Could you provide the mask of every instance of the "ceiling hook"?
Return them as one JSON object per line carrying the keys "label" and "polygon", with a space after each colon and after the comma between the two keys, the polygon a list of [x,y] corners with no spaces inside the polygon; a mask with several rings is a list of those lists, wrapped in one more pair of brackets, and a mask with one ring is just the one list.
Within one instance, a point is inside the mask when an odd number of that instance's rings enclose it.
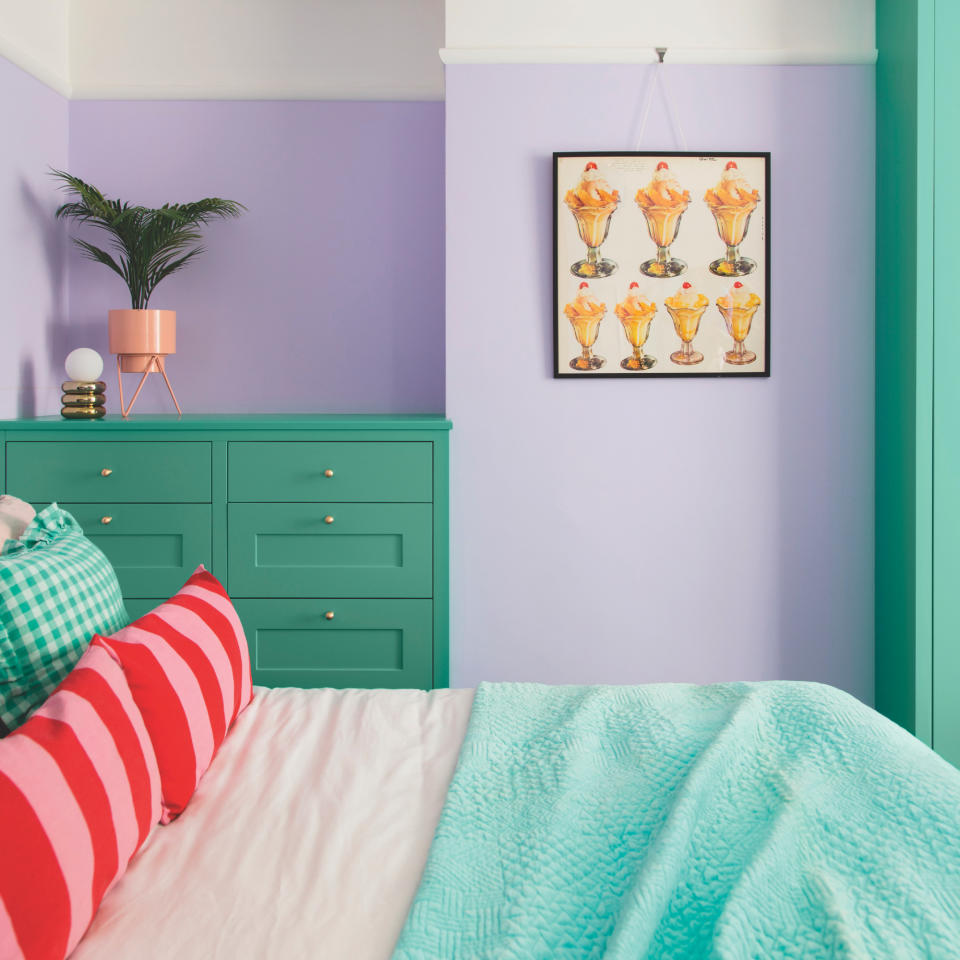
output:
{"label": "ceiling hook", "polygon": [[659,59],[658,58],[659,65],[664,63],[665,54],[667,53],[667,47],[656,47],[655,49]]}

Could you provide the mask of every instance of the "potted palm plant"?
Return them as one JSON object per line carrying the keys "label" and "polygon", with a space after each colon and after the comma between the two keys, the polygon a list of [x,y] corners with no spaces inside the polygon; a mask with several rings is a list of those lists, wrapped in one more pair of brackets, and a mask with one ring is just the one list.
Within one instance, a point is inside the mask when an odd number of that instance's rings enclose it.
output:
{"label": "potted palm plant", "polygon": [[245,208],[242,204],[218,198],[208,198],[189,203],[164,205],[158,208],[136,206],[118,199],[109,199],[97,188],[63,171],[53,170],[52,175],[62,181],[62,187],[72,198],[56,209],[57,218],[97,227],[108,234],[114,254],[79,237],[72,238],[85,257],[107,266],[123,279],[130,292],[131,309],[109,310],[109,349],[119,357],[119,371],[148,373],[156,370],[164,374],[163,358],[176,350],[176,311],[148,308],[151,295],[162,280],[183,268],[202,252],[200,227],[213,220],[238,217]]}

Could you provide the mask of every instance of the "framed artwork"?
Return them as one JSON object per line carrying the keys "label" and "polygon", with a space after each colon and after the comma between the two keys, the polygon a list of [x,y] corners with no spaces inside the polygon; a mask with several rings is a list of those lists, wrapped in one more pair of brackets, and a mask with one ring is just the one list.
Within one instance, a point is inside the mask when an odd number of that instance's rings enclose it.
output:
{"label": "framed artwork", "polygon": [[769,332],[770,328],[769,233],[770,153],[554,152],[554,377],[559,377],[766,376],[770,374]]}

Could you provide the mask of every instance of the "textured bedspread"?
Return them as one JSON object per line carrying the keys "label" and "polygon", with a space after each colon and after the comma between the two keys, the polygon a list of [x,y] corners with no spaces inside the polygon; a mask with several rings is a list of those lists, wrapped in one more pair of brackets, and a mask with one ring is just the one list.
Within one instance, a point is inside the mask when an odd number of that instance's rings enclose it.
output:
{"label": "textured bedspread", "polygon": [[898,958],[960,958],[960,773],[904,731],[838,689],[807,683],[741,683],[711,686],[549,687],[531,684],[483,684],[478,691],[466,737],[421,884],[394,956],[395,960],[480,958],[586,958],[706,960],[710,958]]}

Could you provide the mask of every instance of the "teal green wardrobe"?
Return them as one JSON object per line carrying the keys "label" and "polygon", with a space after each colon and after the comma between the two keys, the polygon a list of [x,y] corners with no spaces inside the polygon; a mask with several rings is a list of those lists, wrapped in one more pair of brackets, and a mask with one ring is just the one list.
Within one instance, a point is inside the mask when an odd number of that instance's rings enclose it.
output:
{"label": "teal green wardrobe", "polygon": [[957,307],[960,270],[960,191],[956,159],[960,145],[960,64],[954,48],[960,33],[960,5],[954,0],[877,0],[877,166],[876,511],[876,697],[878,708],[928,743],[950,761],[960,766],[960,369],[960,318]]}
{"label": "teal green wardrobe", "polygon": [[292,416],[114,417],[89,423],[52,418],[0,422],[0,477],[5,491],[41,506],[55,500],[69,510],[114,563],[130,616],[140,616],[174,593],[201,562],[223,581],[235,603],[250,646],[254,683],[279,686],[438,687],[448,684],[447,527],[448,422],[439,416]]}

